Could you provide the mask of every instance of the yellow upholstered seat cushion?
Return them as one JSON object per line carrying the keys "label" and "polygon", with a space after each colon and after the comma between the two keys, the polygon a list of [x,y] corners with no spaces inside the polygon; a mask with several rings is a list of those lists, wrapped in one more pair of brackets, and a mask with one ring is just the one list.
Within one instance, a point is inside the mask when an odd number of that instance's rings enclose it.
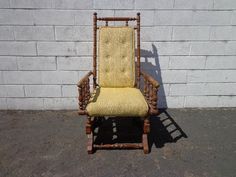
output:
{"label": "yellow upholstered seat cushion", "polygon": [[98,60],[98,82],[101,87],[134,87],[135,83],[135,59],[134,61],[135,54],[134,33],[134,29],[130,27],[100,27],[99,32],[99,50],[98,55],[99,53]]}
{"label": "yellow upholstered seat cushion", "polygon": [[133,116],[138,116],[143,117],[147,115],[148,111],[148,106],[144,97],[140,91],[139,89],[133,88],[105,88],[101,87],[96,89],[96,90],[93,94],[86,108],[87,111],[90,116],[128,116],[132,117]]}

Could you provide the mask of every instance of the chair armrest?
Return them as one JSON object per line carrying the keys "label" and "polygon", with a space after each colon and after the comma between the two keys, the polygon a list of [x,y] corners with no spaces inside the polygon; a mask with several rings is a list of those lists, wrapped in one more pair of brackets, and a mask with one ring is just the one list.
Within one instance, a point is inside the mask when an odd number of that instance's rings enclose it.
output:
{"label": "chair armrest", "polygon": [[82,115],[86,115],[87,114],[86,109],[86,107],[89,101],[91,93],[90,95],[90,81],[89,77],[94,73],[91,71],[90,71],[78,82],[77,87],[78,85],[79,98],[78,96],[79,105],[79,109],[78,114]]}
{"label": "chair armrest", "polygon": [[157,103],[157,92],[160,85],[153,77],[148,74],[141,71],[140,73],[144,80],[144,87],[143,94],[149,106],[149,111],[151,115],[156,115],[158,114]]}
{"label": "chair armrest", "polygon": [[156,81],[153,77],[146,73],[142,71],[140,71],[141,76],[143,76],[143,78],[152,84],[152,86],[157,88],[161,85],[157,82],[159,81]]}
{"label": "chair armrest", "polygon": [[89,79],[89,78],[93,73],[94,72],[90,71],[78,82],[77,86],[80,87],[81,87],[84,82],[88,79]]}

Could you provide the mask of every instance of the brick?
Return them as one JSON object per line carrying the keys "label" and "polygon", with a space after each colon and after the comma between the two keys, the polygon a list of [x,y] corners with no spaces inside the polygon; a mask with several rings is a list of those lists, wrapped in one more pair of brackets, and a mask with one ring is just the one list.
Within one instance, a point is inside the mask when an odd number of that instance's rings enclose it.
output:
{"label": "brick", "polygon": [[61,70],[92,70],[92,58],[90,57],[58,57],[57,59],[58,69]]}
{"label": "brick", "polygon": [[[189,55],[190,49],[190,43],[188,42],[155,42],[153,43],[154,47],[155,48],[156,48],[158,52],[158,55]],[[143,42],[142,44],[144,44]]]}
{"label": "brick", "polygon": [[231,23],[232,25],[236,25],[236,11],[233,11],[232,14],[232,18]]}
{"label": "brick", "polygon": [[9,8],[10,7],[10,3],[9,0],[0,0],[0,7],[3,8]]}
{"label": "brick", "polygon": [[5,98],[0,98],[0,110],[6,110],[7,108],[7,99]]}
{"label": "brick", "polygon": [[165,98],[167,103],[167,107],[176,108],[182,108],[184,104],[184,97],[173,97],[169,96]]}
{"label": "brick", "polygon": [[204,69],[205,67],[206,57],[202,56],[171,56],[170,58],[170,62],[169,69]]}
{"label": "brick", "polygon": [[16,57],[6,56],[0,56],[0,70],[17,70],[17,66]]}
{"label": "brick", "polygon": [[[143,11],[137,10],[115,10],[115,16],[128,17],[126,16],[132,17],[136,17],[138,11],[139,13],[140,11],[141,19],[141,25],[142,27],[145,26],[152,26],[154,25],[154,21],[155,17],[154,14],[154,10],[141,10]],[[133,23],[129,22],[132,24],[136,24],[135,22]],[[124,24],[124,22],[122,23],[118,23],[120,24]],[[142,29],[144,28],[141,28],[141,33],[142,31]]]}
{"label": "brick", "polygon": [[230,24],[231,18],[231,12],[229,11],[195,11],[193,14],[193,24],[196,25],[226,25]]}
{"label": "brick", "polygon": [[0,84],[4,84],[3,75],[3,71],[0,71]]}
{"label": "brick", "polygon": [[[226,45],[228,45],[224,42],[210,42],[206,41],[208,42],[192,42],[191,45],[191,50],[190,55],[225,55],[226,53]],[[229,47],[229,53],[231,49]]]}
{"label": "brick", "polygon": [[92,42],[53,42],[38,42],[38,55],[42,55],[59,56],[69,56],[88,55],[92,55]]}
{"label": "brick", "polygon": [[32,11],[22,10],[5,9],[1,9],[0,12],[0,24],[11,25],[33,25],[33,18]]}
{"label": "brick", "polygon": [[124,1],[120,0],[101,0],[99,1],[94,1],[94,8],[97,9],[133,9],[133,0],[128,0]]}
{"label": "brick", "polygon": [[14,28],[15,38],[17,40],[54,40],[54,32],[53,27],[39,26],[17,26]]}
{"label": "brick", "polygon": [[156,56],[152,56],[152,54],[148,55],[148,53],[146,57],[141,57],[141,68],[145,70],[153,70],[168,69],[169,61],[169,57],[167,56],[162,56],[158,57]]}
{"label": "brick", "polygon": [[3,78],[4,84],[41,84],[42,82],[41,72],[39,71],[2,71],[3,75]]}
{"label": "brick", "polygon": [[78,107],[77,98],[44,98],[44,109],[47,110],[73,110],[78,109]]}
{"label": "brick", "polygon": [[17,62],[19,71],[20,70],[56,70],[56,62],[55,57],[17,57]]}
{"label": "brick", "polygon": [[14,40],[14,32],[12,27],[4,26],[0,26],[0,40]]}
{"label": "brick", "polygon": [[93,30],[91,26],[60,26],[55,28],[56,32],[56,40],[74,41],[92,41],[93,37]]}
{"label": "brick", "polygon": [[13,8],[51,8],[52,6],[52,0],[39,0],[41,1],[35,0],[10,0],[10,7]]}
{"label": "brick", "polygon": [[[90,10],[79,10],[81,11],[76,11],[75,14],[75,24],[78,25],[90,25],[90,27],[93,23],[93,13],[96,11]],[[98,18],[99,17],[114,16],[114,11],[112,10],[96,10]],[[98,24],[102,24],[100,23],[98,22]]]}
{"label": "brick", "polygon": [[214,0],[214,9],[236,9],[236,1],[234,0]]}
{"label": "brick", "polygon": [[204,107],[202,108],[207,107],[217,107],[218,105],[218,98],[219,100],[218,96],[187,96],[185,99],[185,103],[184,107]]}
{"label": "brick", "polygon": [[80,0],[79,2],[76,0],[53,0],[53,7],[57,9],[84,9],[82,10],[87,9],[93,9],[93,0]]}
{"label": "brick", "polygon": [[75,21],[75,11],[63,10],[35,10],[34,13],[34,23],[38,25],[74,25]]}
{"label": "brick", "polygon": [[236,60],[235,56],[208,56],[206,61],[206,65],[205,68],[208,69],[235,69],[236,67]]}
{"label": "brick", "polygon": [[154,27],[143,27],[141,31],[141,41],[146,42],[150,41],[165,40],[171,40],[172,28],[173,27],[167,26],[156,26]]}
{"label": "brick", "polygon": [[77,55],[76,43],[72,42],[38,42],[37,45],[38,55],[42,55],[57,56],[70,56]]}
{"label": "brick", "polygon": [[220,96],[218,100],[218,107],[236,107],[236,97],[234,96]]}
{"label": "brick", "polygon": [[213,0],[209,0],[205,1],[206,0],[197,0],[199,1],[191,0],[176,0],[174,6],[175,9],[212,9],[213,7]]}
{"label": "brick", "polygon": [[91,57],[92,53],[93,43],[91,42],[78,42],[77,44],[76,42],[77,55],[84,56],[84,55],[88,56],[89,54]]}
{"label": "brick", "polygon": [[17,85],[0,85],[0,97],[24,97],[24,90],[22,84],[21,86]]}
{"label": "brick", "polygon": [[226,43],[225,54],[226,55],[236,55],[236,41],[230,41]]}
{"label": "brick", "polygon": [[167,0],[169,1],[163,0],[157,0],[153,1],[149,2],[151,1],[135,0],[135,9],[172,9],[174,4],[174,0]]}
{"label": "brick", "polygon": [[189,96],[196,95],[204,95],[204,91],[205,85],[203,84],[171,84],[170,89],[170,95],[173,96],[187,96],[191,95]]}
{"label": "brick", "polygon": [[78,89],[76,85],[63,85],[62,88],[62,96],[65,97],[75,97],[73,98],[78,97]]}
{"label": "brick", "polygon": [[236,27],[234,26],[212,26],[211,29],[210,40],[236,40]]}
{"label": "brick", "polygon": [[215,95],[215,96],[220,95],[236,95],[236,91],[235,93],[236,87],[236,83],[223,83],[225,84],[219,83],[192,83],[194,84],[188,83],[190,84],[171,84],[170,89],[170,95],[173,96],[192,96]]}
{"label": "brick", "polygon": [[152,42],[154,43],[148,42],[142,42],[141,45],[142,52],[141,53],[141,57],[149,56],[150,54],[148,53],[152,52],[152,53],[157,56],[164,55],[189,55],[190,51],[190,42]]}
{"label": "brick", "polygon": [[161,11],[155,11],[155,18],[154,24],[157,25],[190,25],[194,22],[192,22],[192,18],[193,12],[184,10],[186,11],[167,10],[163,10]]}
{"label": "brick", "polygon": [[165,70],[158,73],[159,76],[157,76],[161,79],[159,79],[160,83],[162,79],[162,83],[186,83],[186,80],[187,76],[186,78],[187,71],[183,70]]}
{"label": "brick", "polygon": [[231,15],[231,11],[194,11],[184,10],[180,11],[176,10],[165,10],[161,11],[155,11],[155,25],[208,25],[226,25],[230,24]]}
{"label": "brick", "polygon": [[236,76],[235,78],[236,72],[236,70],[194,70],[190,71],[189,69],[188,74],[188,82],[223,82],[221,83],[230,82],[236,82]]}
{"label": "brick", "polygon": [[0,42],[0,55],[35,55],[36,53],[36,46],[34,42]]}
{"label": "brick", "polygon": [[59,85],[26,85],[25,87],[24,85],[26,97],[61,97],[61,86]]}
{"label": "brick", "polygon": [[43,105],[43,99],[41,98],[7,98],[7,109],[16,110],[42,110],[44,108]]}
{"label": "brick", "polygon": [[78,73],[75,71],[46,71],[42,72],[42,83],[45,84],[77,84],[78,80],[79,81],[78,77]]}
{"label": "brick", "polygon": [[210,32],[210,27],[204,26],[176,26],[174,27],[173,28],[173,35],[172,39],[175,40],[209,40]]}

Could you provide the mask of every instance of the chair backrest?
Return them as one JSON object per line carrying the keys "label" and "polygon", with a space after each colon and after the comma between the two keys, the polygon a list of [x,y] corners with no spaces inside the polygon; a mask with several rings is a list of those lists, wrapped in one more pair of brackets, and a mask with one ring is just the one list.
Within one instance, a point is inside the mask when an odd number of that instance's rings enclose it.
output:
{"label": "chair backrest", "polygon": [[[98,71],[98,81],[100,86],[105,87],[135,87],[139,88],[140,82],[140,13],[137,13],[137,17],[97,17],[97,13],[94,13],[93,22],[94,41],[93,46],[93,87],[96,88],[97,84],[97,73]],[[113,26],[107,26],[109,21],[124,21],[126,26],[121,26],[117,27]],[[98,67],[97,71],[97,30],[99,31],[99,38],[98,47],[99,45],[98,54],[98,60],[99,58]],[[137,50],[136,55],[137,60],[135,60],[135,36],[137,36]],[[97,21],[105,21],[105,25],[97,27]],[[136,26],[129,26],[129,21],[135,21],[137,22]]]}
{"label": "chair backrest", "polygon": [[99,32],[98,68],[98,82],[101,87],[134,87],[135,83],[135,47],[134,32],[134,28],[125,26],[123,27],[100,27]]}

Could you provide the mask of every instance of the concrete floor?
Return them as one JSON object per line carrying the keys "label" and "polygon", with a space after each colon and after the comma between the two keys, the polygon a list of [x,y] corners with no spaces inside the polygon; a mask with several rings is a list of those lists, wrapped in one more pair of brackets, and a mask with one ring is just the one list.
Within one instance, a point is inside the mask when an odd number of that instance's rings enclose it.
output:
{"label": "concrete floor", "polygon": [[[145,156],[142,150],[98,150],[92,155],[87,155],[86,148],[87,139],[85,133],[85,117],[78,117],[75,111],[0,111],[0,177],[35,177],[39,176],[46,177],[56,177],[99,176],[103,177],[124,176],[130,177],[135,176],[188,177],[236,177],[236,109],[231,109],[214,109],[208,110],[194,109],[170,109],[162,112],[160,116],[151,118],[152,128],[150,138],[151,153]],[[114,142],[119,141],[133,142],[140,139],[133,135],[131,130],[137,130],[137,136],[139,133],[138,129],[129,128],[139,122],[132,119],[125,121],[123,119],[118,121],[109,119],[103,121],[102,126],[105,131],[97,130],[97,142],[108,141]],[[116,135],[109,134],[110,125],[116,125]]]}

